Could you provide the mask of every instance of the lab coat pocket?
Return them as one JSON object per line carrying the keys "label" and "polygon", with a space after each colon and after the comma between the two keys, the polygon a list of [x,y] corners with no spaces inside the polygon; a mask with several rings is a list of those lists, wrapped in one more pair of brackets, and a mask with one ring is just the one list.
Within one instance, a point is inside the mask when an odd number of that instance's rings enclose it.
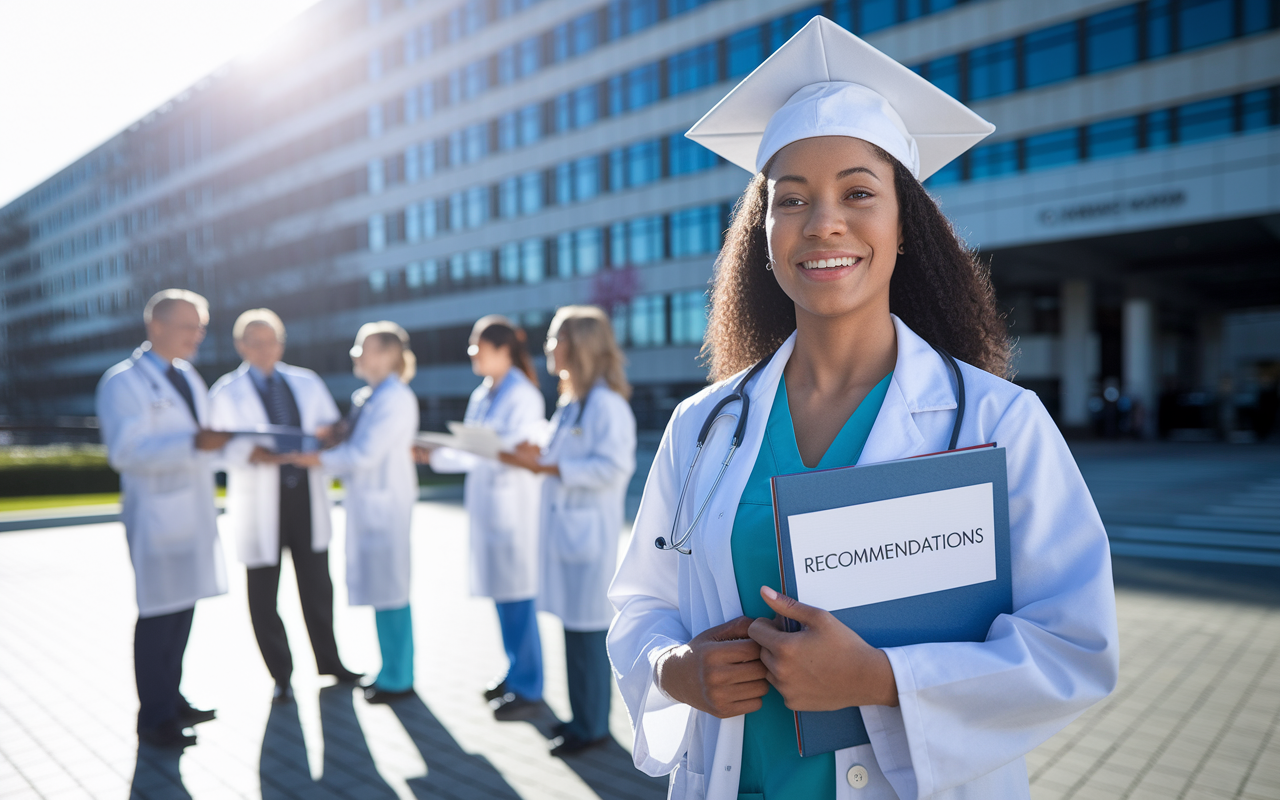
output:
{"label": "lab coat pocket", "polygon": [[197,503],[193,492],[188,488],[180,488],[165,492],[154,492],[141,499],[141,527],[145,532],[152,554],[172,553],[188,548],[194,543],[196,536],[195,516]]}
{"label": "lab coat pocket", "polygon": [[604,544],[603,520],[599,511],[594,508],[558,508],[553,512],[551,528],[552,544],[558,557],[565,563],[585,563],[596,559],[600,554]]}
{"label": "lab coat pocket", "polygon": [[688,770],[687,763],[681,763],[673,773],[670,782],[668,796],[669,800],[702,800],[706,797],[705,775]]}
{"label": "lab coat pocket", "polygon": [[355,509],[359,516],[357,527],[360,538],[358,544],[361,550],[367,550],[387,547],[393,523],[394,499],[390,490],[375,490],[364,493]]}
{"label": "lab coat pocket", "polygon": [[516,495],[517,483],[515,476],[498,472],[493,478],[488,518],[490,539],[510,541],[520,524],[521,514],[528,513],[528,509],[519,509]]}

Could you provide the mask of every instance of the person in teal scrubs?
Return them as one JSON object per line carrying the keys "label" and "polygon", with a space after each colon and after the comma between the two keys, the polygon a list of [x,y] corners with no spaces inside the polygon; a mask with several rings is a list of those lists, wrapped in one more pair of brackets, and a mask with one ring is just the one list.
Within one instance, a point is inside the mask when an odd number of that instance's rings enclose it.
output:
{"label": "person in teal scrubs", "polygon": [[[763,600],[758,589],[767,585],[781,592],[770,478],[777,475],[855,465],[876,419],[893,375],[889,372],[863,399],[816,465],[805,465],[799,452],[789,406],[785,377],[779,383],[759,453],[740,500],[732,531],[732,557],[737,586],[745,617],[770,619],[774,613]],[[793,712],[786,708],[781,694],[771,686],[760,710],[746,715],[738,797],[797,798],[816,800],[836,797],[831,776],[834,770],[834,753],[801,758],[796,746]]]}

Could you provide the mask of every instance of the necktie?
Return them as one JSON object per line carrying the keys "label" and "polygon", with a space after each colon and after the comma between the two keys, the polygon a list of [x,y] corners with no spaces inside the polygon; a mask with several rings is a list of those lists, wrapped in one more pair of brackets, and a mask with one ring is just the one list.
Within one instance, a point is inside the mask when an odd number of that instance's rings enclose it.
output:
{"label": "necktie", "polygon": [[[270,423],[274,425],[291,426],[295,422],[291,418],[288,399],[286,395],[286,388],[277,374],[273,372],[266,380],[266,404]],[[296,488],[301,481],[303,469],[292,465],[281,465],[280,475],[283,486],[290,489]],[[299,449],[300,444],[295,437],[281,436],[276,438],[281,450]]]}
{"label": "necktie", "polygon": [[191,388],[189,383],[184,375],[175,367],[171,364],[166,374],[172,384],[182,397],[190,411],[193,419],[199,422],[199,418],[197,413]]}

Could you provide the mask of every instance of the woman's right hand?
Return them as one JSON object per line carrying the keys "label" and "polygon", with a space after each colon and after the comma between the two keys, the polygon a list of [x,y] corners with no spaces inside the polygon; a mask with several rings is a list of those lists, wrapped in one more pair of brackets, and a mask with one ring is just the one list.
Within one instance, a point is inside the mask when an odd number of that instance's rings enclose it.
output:
{"label": "woman's right hand", "polygon": [[721,719],[753,712],[762,708],[762,697],[768,692],[767,670],[761,661],[759,645],[748,637],[747,631],[754,620],[744,616],[702,632],[686,645],[671,648],[659,657],[655,670],[658,686],[673,699]]}

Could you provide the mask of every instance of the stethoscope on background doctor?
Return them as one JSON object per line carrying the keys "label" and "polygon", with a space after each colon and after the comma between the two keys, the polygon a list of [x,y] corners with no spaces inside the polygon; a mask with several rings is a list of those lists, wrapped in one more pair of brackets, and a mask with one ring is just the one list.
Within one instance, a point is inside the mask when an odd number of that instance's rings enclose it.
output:
{"label": "stethoscope on background doctor", "polygon": [[[748,384],[772,359],[772,354],[752,367],[738,383],[732,392],[718,401],[708,414],[697,437],[695,454],[688,470],[674,511],[669,544],[667,537],[657,537],[654,545],[661,550],[673,550],[688,556],[692,551],[687,545],[699,521],[720,483],[744,437],[750,404],[746,388]],[[710,490],[700,506],[693,520],[680,536],[676,538],[679,521],[679,514],[693,474],[708,436],[715,423],[727,415],[721,413],[725,407],[735,401],[741,403],[741,408],[729,448]],[[956,360],[943,349],[935,345],[931,345],[949,366],[954,374],[957,382],[957,409],[948,450],[954,450],[958,442],[965,410],[965,387],[962,373]]]}

